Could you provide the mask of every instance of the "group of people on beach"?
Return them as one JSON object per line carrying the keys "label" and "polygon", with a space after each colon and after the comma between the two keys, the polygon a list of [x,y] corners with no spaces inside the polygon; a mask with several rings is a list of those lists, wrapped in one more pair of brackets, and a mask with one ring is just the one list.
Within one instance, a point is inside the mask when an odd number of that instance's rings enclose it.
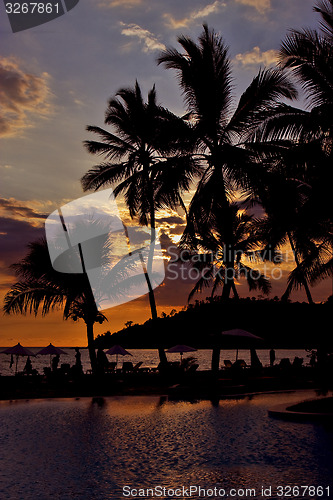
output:
{"label": "group of people on beach", "polygon": [[[72,371],[74,371],[78,375],[83,374],[83,368],[81,358],[81,354],[78,346],[75,350],[75,363],[72,367]],[[31,360],[29,355],[23,370],[23,374],[30,375],[32,374],[37,371],[33,369]],[[60,359],[60,355],[56,354],[52,359],[51,366],[51,370],[53,373],[57,372]],[[10,368],[12,368],[14,361],[13,354],[10,361]]]}
{"label": "group of people on beach", "polygon": [[[107,370],[110,365],[110,363],[103,349],[100,346],[97,351],[97,374],[103,375]],[[70,369],[74,375],[79,376],[83,374],[83,368],[80,349],[76,346],[75,351],[75,364]],[[38,371],[33,369],[30,357],[29,355],[22,373],[29,375],[36,373]],[[251,350],[251,367],[256,368],[254,367],[260,368],[262,365],[253,348]],[[53,358],[51,364],[51,369],[52,373],[57,373],[61,355],[57,354]],[[311,367],[316,366],[321,355],[315,351],[312,351],[309,363]],[[272,367],[274,366],[276,359],[275,349],[271,348],[269,353],[270,365]],[[297,365],[301,366],[304,358],[298,358],[296,357],[292,366]],[[287,361],[291,364],[289,359],[282,359],[279,366],[282,368]],[[14,359],[12,354],[10,362],[10,369],[14,363]]]}

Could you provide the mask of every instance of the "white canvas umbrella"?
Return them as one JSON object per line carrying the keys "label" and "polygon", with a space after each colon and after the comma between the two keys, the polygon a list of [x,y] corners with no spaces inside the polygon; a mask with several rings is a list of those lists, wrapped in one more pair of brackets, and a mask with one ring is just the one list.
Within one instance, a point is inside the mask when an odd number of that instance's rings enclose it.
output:
{"label": "white canvas umbrella", "polygon": [[183,353],[188,352],[192,352],[197,350],[198,349],[185,345],[175,345],[167,350],[166,352],[169,353],[180,353],[181,361],[182,363],[182,359]]}

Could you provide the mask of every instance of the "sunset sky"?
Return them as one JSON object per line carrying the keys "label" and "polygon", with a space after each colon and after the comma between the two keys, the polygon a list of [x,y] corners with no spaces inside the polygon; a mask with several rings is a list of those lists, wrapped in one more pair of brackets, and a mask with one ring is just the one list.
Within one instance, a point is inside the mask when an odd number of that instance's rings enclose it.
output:
{"label": "sunset sky", "polygon": [[[222,34],[229,47],[233,65],[235,103],[261,67],[274,64],[279,43],[289,29],[317,25],[317,15],[312,12],[313,0],[227,0],[223,1],[171,0],[81,0],[75,8],[65,15],[45,25],[13,34],[2,2],[0,8],[1,51],[0,56],[0,187],[0,246],[1,300],[14,279],[7,267],[24,256],[26,245],[43,234],[44,219],[56,208],[83,195],[79,178],[99,160],[88,154],[81,143],[91,137],[85,130],[86,125],[103,125],[107,100],[121,87],[131,86],[138,80],[145,95],[155,82],[159,102],[179,115],[185,113],[182,98],[173,73],[155,65],[160,49],[177,45],[176,38],[181,33],[197,38],[204,22]],[[44,318],[0,316],[0,346],[7,346],[19,342],[28,346],[46,345],[50,342],[65,346],[86,344],[85,323],[64,322],[60,312]],[[127,321],[141,322],[149,317],[147,296],[107,311],[108,323],[96,326],[95,332],[116,331]],[[186,305],[191,283],[167,280],[156,292],[159,313]],[[176,241],[184,227],[181,213],[158,213],[159,225],[163,231],[162,243],[166,246],[172,237]],[[326,282],[312,290],[315,301],[325,300],[331,293],[331,283]],[[284,279],[274,282],[271,296],[280,295],[284,289],[286,272],[292,268],[292,261],[283,265]],[[247,296],[247,288],[243,283],[240,288],[241,295]],[[294,294],[293,300],[303,300],[303,294]]]}

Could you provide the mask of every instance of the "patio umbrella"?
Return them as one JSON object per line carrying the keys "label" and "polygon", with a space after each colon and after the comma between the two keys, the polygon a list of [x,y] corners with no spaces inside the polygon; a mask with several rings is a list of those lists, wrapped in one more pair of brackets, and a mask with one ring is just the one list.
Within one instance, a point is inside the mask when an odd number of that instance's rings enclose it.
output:
{"label": "patio umbrella", "polygon": [[185,345],[177,345],[168,349],[166,352],[171,353],[180,353],[181,361],[182,363],[182,359],[183,353],[188,352],[192,352],[197,350],[198,349]]}
{"label": "patio umbrella", "polygon": [[255,335],[245,330],[239,329],[231,329],[233,330],[223,331],[221,333],[222,336],[228,337],[236,342],[237,346],[236,357],[236,361],[238,358],[238,345],[245,345],[243,344],[249,345],[249,343],[252,347],[254,341],[263,340],[262,338]]}
{"label": "patio umbrella", "polygon": [[120,355],[124,356],[128,355],[132,356],[132,354],[119,345],[115,345],[112,347],[107,351],[106,350],[106,354],[112,355],[116,355],[116,363],[118,363],[118,355]]}
{"label": "patio umbrella", "polygon": [[17,369],[18,361],[19,356],[35,356],[35,354],[29,349],[24,347],[19,343],[14,346],[1,351],[1,353],[14,355],[16,356],[16,360],[15,373],[17,373]]}
{"label": "patio umbrella", "polygon": [[55,346],[51,343],[46,347],[45,347],[39,351],[38,351],[37,355],[50,355],[50,368],[51,366],[51,359],[52,355],[67,355],[67,353],[63,350]]}

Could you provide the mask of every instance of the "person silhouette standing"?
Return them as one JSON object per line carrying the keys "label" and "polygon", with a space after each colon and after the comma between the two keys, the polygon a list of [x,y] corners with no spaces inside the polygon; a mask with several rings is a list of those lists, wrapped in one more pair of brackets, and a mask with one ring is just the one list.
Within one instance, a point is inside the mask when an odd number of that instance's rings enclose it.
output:
{"label": "person silhouette standing", "polygon": [[105,369],[108,367],[109,363],[109,362],[105,353],[101,347],[99,347],[97,353],[97,365],[99,373],[103,375],[105,373]]}
{"label": "person silhouette standing", "polygon": [[81,359],[81,355],[80,351],[78,347],[75,348],[76,353],[75,356],[76,360],[75,365],[77,374],[81,375],[83,373],[83,369]]}
{"label": "person silhouette standing", "polygon": [[30,358],[30,356],[28,356],[25,367],[24,368],[24,372],[28,375],[32,373],[32,364]]}
{"label": "person silhouette standing", "polygon": [[275,350],[272,348],[270,351],[270,366],[273,367],[276,357],[275,356]]}
{"label": "person silhouette standing", "polygon": [[57,371],[58,366],[60,358],[60,356],[58,353],[57,356],[56,354],[52,360],[52,371],[55,372]]}

